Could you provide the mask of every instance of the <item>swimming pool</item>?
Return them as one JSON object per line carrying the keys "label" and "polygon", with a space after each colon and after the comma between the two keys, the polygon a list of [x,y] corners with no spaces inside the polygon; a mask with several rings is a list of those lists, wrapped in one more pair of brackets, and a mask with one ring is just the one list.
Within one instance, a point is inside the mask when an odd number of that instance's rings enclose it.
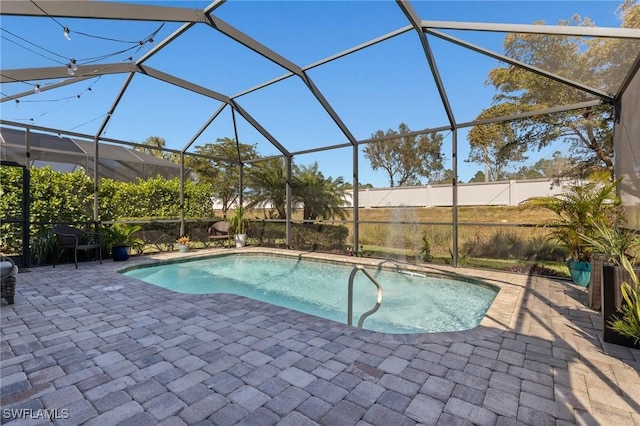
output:
{"label": "swimming pool", "polygon": [[[212,257],[176,263],[171,263],[128,270],[124,274],[167,289],[187,294],[231,293],[340,322],[346,323],[348,279],[353,266],[286,257],[238,254]],[[382,304],[378,311],[364,321],[363,328],[370,330],[391,333],[417,333],[466,330],[476,327],[485,315],[497,293],[497,288],[479,283],[468,282],[444,276],[430,276],[368,268],[368,272],[380,282],[384,293]],[[354,294],[353,321],[356,325],[360,315],[375,306],[377,294],[375,285],[362,273],[356,273],[354,281]]]}

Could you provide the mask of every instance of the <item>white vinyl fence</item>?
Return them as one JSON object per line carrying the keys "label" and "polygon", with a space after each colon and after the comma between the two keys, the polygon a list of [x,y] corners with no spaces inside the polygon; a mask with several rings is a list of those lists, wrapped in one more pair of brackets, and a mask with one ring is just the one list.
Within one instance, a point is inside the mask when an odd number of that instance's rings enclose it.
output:
{"label": "white vinyl fence", "polygon": [[[528,198],[536,196],[551,196],[562,192],[563,188],[558,185],[553,185],[552,181],[547,179],[512,181],[481,183],[458,183],[458,206],[516,206]],[[427,185],[418,187],[404,187],[363,189],[359,191],[359,204],[360,208],[409,207],[426,207],[453,206],[452,185]],[[353,206],[353,191],[349,190],[347,198]],[[222,205],[216,199],[213,209],[221,209]],[[264,208],[271,208],[268,203]]]}
{"label": "white vinyl fence", "polygon": [[[481,183],[458,183],[458,206],[516,206],[530,197],[554,195],[562,192],[562,187],[552,184],[551,180],[545,179],[541,180],[530,180]],[[359,190],[359,206],[364,208],[409,206],[414,207],[430,207],[449,206],[453,205],[452,185],[427,185],[418,187],[376,188]]]}

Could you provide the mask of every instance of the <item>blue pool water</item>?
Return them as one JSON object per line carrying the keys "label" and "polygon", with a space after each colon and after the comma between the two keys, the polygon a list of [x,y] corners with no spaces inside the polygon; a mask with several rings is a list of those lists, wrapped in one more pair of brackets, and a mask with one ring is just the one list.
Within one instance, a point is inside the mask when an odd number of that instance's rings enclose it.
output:
{"label": "blue pool water", "polygon": [[[130,270],[123,274],[178,292],[189,294],[231,293],[344,323],[347,322],[347,291],[351,266],[281,257],[250,255],[229,255],[185,262],[160,265]],[[460,281],[449,278],[416,276],[405,273],[366,268],[380,282],[384,293],[381,308],[365,320],[362,328],[389,333],[416,333],[465,330],[473,328],[479,324],[497,294],[497,290],[490,286]],[[377,294],[375,285],[361,272],[357,272],[354,282],[354,298],[353,323],[357,324],[360,315],[375,305]]]}

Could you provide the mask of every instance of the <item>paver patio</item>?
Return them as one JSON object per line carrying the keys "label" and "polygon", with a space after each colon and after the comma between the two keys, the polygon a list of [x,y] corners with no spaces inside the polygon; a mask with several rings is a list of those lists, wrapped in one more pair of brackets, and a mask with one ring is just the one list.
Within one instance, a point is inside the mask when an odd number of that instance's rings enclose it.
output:
{"label": "paver patio", "polygon": [[[117,268],[185,255],[175,253],[135,258],[125,264],[108,260],[101,265],[93,263],[34,268],[19,274],[15,305],[1,304],[1,400],[3,424],[121,425],[254,425],[406,425],[421,424],[466,425],[552,424],[640,425],[640,351],[601,342],[601,316],[586,307],[586,290],[564,281],[521,275],[459,269],[455,271],[488,280],[503,288],[479,328],[465,332],[412,335],[393,335],[367,331],[234,295],[182,295],[118,274]],[[222,250],[200,250],[186,256],[215,253]],[[242,253],[260,251],[247,247]]]}

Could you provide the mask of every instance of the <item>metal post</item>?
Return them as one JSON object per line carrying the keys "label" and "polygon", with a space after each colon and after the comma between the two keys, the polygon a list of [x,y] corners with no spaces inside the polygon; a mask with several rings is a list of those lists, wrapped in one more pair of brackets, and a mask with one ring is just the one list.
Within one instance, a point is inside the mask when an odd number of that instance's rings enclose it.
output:
{"label": "metal post", "polygon": [[22,174],[23,185],[22,192],[23,202],[21,223],[22,221],[22,253],[23,259],[22,264],[26,267],[30,267],[30,188],[30,169],[26,166],[22,168],[23,173]]}
{"label": "metal post", "polygon": [[99,140],[97,134],[94,138],[94,200],[94,216],[93,214],[94,221],[97,225],[99,218],[99,196],[98,192],[99,188]]}
{"label": "metal post", "polygon": [[31,163],[30,140],[30,129],[27,127],[25,134],[25,165],[23,168],[23,174],[22,178],[23,182],[23,189],[22,224],[22,253],[23,257],[22,262],[25,267],[30,267],[30,236],[31,232],[30,213],[30,167]]}
{"label": "metal post", "polygon": [[457,137],[457,129],[454,128],[452,134],[452,169],[453,173],[452,186],[452,206],[453,210],[452,225],[453,229],[452,230],[453,244],[452,263],[454,267],[458,267],[458,187],[457,182],[458,178]]}
{"label": "metal post", "polygon": [[287,155],[286,160],[286,244],[287,248],[291,248],[291,218],[292,210],[291,206],[292,202],[292,187],[291,183],[292,175],[292,157]]}
{"label": "metal post", "polygon": [[239,163],[239,201],[238,205],[240,206],[244,206],[243,196],[244,186],[244,163]]}
{"label": "metal post", "polygon": [[359,168],[358,159],[359,149],[357,144],[353,144],[353,149],[353,216],[353,235],[354,253],[358,254],[359,240]]}
{"label": "metal post", "polygon": [[185,198],[184,193],[185,189],[184,168],[184,151],[180,151],[180,206],[179,204],[180,209],[180,236],[185,236],[185,219],[184,208]]}
{"label": "metal post", "polygon": [[244,188],[243,177],[243,164],[239,145],[239,141],[236,121],[235,114],[235,110],[232,106],[231,110],[232,116],[232,121],[234,132],[236,146],[238,165],[239,169],[238,196],[239,200],[238,205],[243,207],[243,192]]}

